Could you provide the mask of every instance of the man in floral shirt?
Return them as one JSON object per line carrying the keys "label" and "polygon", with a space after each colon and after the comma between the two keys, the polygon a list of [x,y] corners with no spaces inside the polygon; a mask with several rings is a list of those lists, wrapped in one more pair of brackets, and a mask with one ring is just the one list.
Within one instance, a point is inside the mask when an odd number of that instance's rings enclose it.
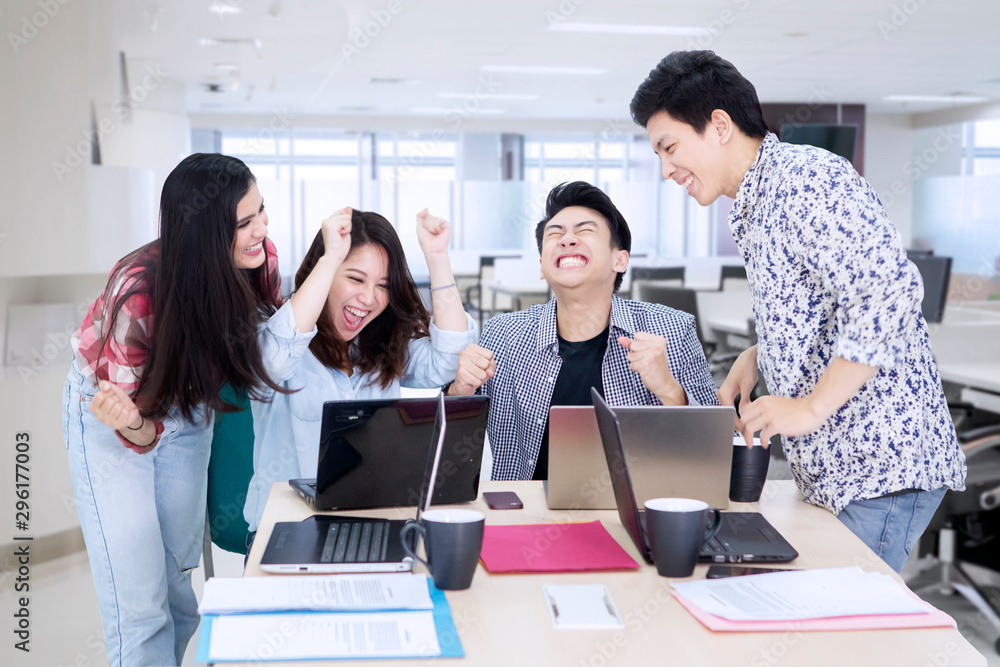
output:
{"label": "man in floral shirt", "polygon": [[[780,432],[794,477],[807,502],[828,508],[894,569],[899,571],[948,489],[963,490],[966,469],[932,355],[926,324],[920,313],[923,286],[917,269],[907,260],[899,234],[888,219],[873,189],[846,160],[819,148],[781,143],[766,127],[754,87],[731,64],[709,51],[674,52],[663,59],[639,88],[630,104],[633,118],[647,130],[654,151],[661,160],[663,177],[676,181],[703,207],[725,194],[735,200],[728,222],[746,265],[759,344],[742,353],[719,391],[720,402],[731,405],[741,396],[736,426],[750,442],[758,429],[763,443]],[[771,395],[749,401],[760,368]]]}

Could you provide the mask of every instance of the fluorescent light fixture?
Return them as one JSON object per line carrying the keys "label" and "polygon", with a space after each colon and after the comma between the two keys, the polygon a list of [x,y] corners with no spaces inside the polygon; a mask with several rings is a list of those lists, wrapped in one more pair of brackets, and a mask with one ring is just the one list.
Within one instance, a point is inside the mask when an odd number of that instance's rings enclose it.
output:
{"label": "fluorescent light fixture", "polygon": [[411,78],[381,77],[372,77],[369,83],[376,84],[386,84],[409,85],[415,85],[419,83],[419,80]]}
{"label": "fluorescent light fixture", "polygon": [[636,35],[673,36],[677,37],[700,36],[711,34],[706,28],[700,27],[648,25],[567,22],[558,22],[549,26],[548,30],[560,32],[592,33],[603,34]]}
{"label": "fluorescent light fixture", "polygon": [[410,109],[412,113],[427,114],[438,114],[442,115],[450,112],[455,113],[496,114],[500,114],[505,113],[503,109],[486,108],[476,109],[466,109],[458,107],[451,108],[437,107],[419,107]]}
{"label": "fluorescent light fixture", "polygon": [[234,72],[239,70],[239,66],[234,63],[215,63],[214,68],[221,71]]}
{"label": "fluorescent light fixture", "polygon": [[492,94],[486,93],[482,94],[478,93],[452,93],[437,93],[436,96],[440,98],[457,99],[463,99],[471,97],[475,97],[479,99],[502,100],[529,101],[537,100],[540,95],[526,94]]}
{"label": "fluorescent light fixture", "polygon": [[242,13],[242,8],[236,4],[231,4],[227,2],[216,2],[208,7],[208,10],[220,16],[229,15],[233,15]]}
{"label": "fluorescent light fixture", "polygon": [[913,102],[967,104],[985,102],[988,98],[979,96],[963,95],[892,95],[883,97],[883,101],[896,102]]}
{"label": "fluorescent light fixture", "polygon": [[599,75],[608,72],[603,68],[553,67],[551,66],[529,66],[507,65],[485,65],[480,68],[482,72],[532,74]]}
{"label": "fluorescent light fixture", "polygon": [[203,38],[198,39],[199,45],[203,47],[224,46],[249,46],[259,50],[262,48],[263,42],[260,38],[246,39],[220,38]]}

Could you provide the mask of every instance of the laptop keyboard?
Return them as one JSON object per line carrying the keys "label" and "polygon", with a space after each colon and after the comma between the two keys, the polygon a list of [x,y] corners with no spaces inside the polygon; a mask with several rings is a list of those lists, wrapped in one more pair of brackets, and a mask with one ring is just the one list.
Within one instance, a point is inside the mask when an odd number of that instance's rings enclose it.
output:
{"label": "laptop keyboard", "polygon": [[332,522],[329,527],[320,558],[321,563],[344,563],[383,562],[385,558],[388,542],[388,522],[370,521],[356,522]]}

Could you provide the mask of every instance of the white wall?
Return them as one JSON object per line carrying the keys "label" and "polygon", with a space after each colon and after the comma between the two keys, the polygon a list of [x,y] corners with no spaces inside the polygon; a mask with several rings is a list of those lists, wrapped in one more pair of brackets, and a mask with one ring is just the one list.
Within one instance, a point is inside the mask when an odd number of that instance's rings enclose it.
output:
{"label": "white wall", "polygon": [[[154,238],[158,182],[189,148],[189,123],[177,103],[177,89],[161,71],[131,70],[127,91],[121,88],[115,7],[126,0],[62,0],[40,3],[36,0],[5,0],[3,8],[4,42],[0,52],[0,198],[0,350],[4,350],[8,332],[8,305],[70,303],[77,305],[73,322],[57,323],[35,341],[28,337],[25,348],[39,352],[35,365],[0,369],[0,420],[9,434],[27,430],[32,436],[32,534],[38,538],[79,525],[74,507],[62,435],[62,390],[70,356],[69,335],[82,319],[78,313],[98,295],[114,262],[134,248]],[[0,463],[0,493],[8,494],[13,484],[12,456]],[[103,165],[93,165],[95,127]]]}
{"label": "white wall", "polygon": [[890,219],[898,229],[905,246],[909,246],[912,238],[913,200],[913,180],[909,166],[913,159],[915,132],[911,126],[911,116],[903,114],[868,114],[866,118],[865,139],[865,176],[877,192]]}

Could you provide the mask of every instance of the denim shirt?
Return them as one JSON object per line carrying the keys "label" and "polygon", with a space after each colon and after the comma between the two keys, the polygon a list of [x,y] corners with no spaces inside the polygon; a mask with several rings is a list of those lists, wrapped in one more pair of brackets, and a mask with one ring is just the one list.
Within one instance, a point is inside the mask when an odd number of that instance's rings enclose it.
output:
{"label": "denim shirt", "polygon": [[318,332],[297,333],[290,302],[286,302],[262,327],[259,335],[265,367],[273,380],[287,389],[302,389],[289,395],[267,390],[271,402],[251,400],[254,425],[254,472],[243,513],[251,532],[257,529],[272,484],[295,478],[316,477],[323,403],[330,400],[350,400],[400,397],[400,386],[419,388],[440,387],[454,380],[459,361],[459,352],[477,339],[477,326],[467,314],[468,329],[464,332],[444,331],[431,322],[430,336],[410,341],[404,376],[384,389],[376,382],[374,374],[363,375],[356,370],[350,378],[342,371],[324,366],[307,347]]}
{"label": "denim shirt", "polygon": [[908,489],[964,488],[966,464],[955,433],[932,352],[926,324],[921,314],[922,283],[916,267],[907,260],[900,236],[887,217],[873,189],[846,160],[817,148],[782,143],[769,133],[738,190],[728,221],[747,269],[758,338],[758,363],[771,395],[796,398],[808,396],[835,356],[879,369],[850,400],[812,434],[783,438],[786,458],[805,501],[838,513],[850,503]]}

